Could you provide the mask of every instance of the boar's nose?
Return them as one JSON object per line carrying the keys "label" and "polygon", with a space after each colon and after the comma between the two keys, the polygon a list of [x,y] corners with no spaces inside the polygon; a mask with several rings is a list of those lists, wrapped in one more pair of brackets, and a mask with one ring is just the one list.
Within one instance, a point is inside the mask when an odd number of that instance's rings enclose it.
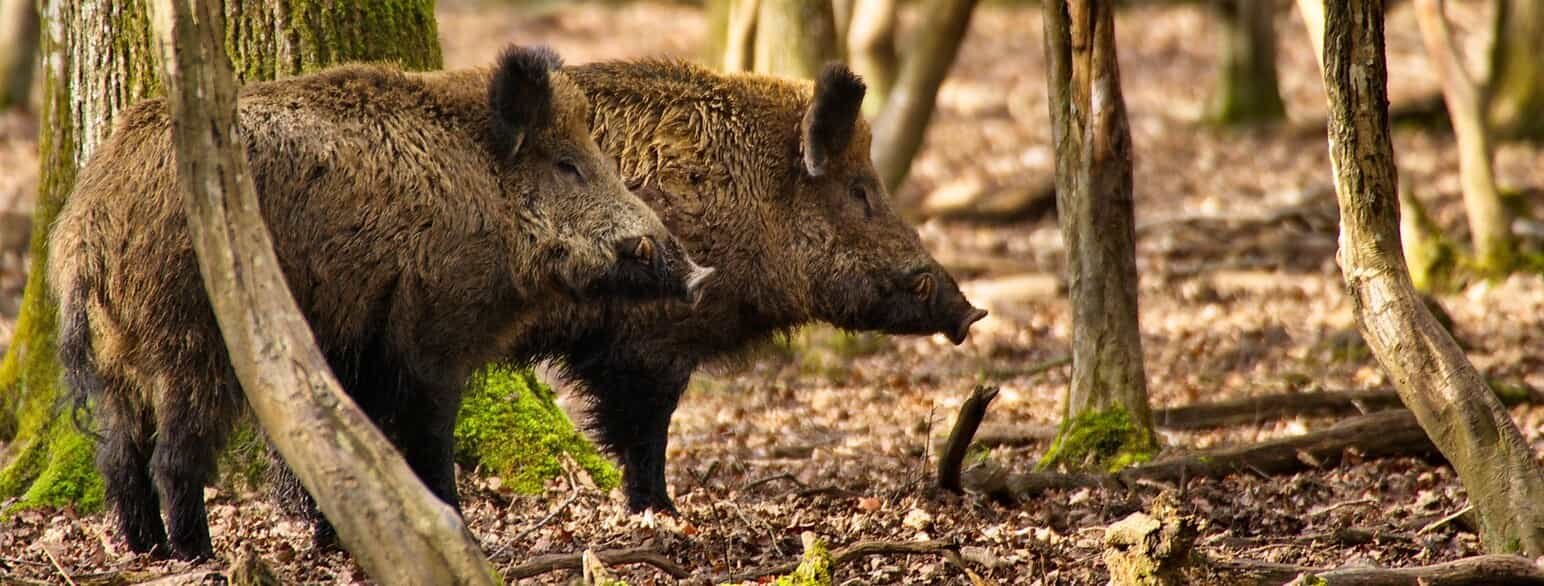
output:
{"label": "boar's nose", "polygon": [[971,326],[988,315],[987,311],[979,308],[971,307],[961,320],[954,331],[949,334],[949,338],[954,345],[960,345],[966,340],[969,334]]}

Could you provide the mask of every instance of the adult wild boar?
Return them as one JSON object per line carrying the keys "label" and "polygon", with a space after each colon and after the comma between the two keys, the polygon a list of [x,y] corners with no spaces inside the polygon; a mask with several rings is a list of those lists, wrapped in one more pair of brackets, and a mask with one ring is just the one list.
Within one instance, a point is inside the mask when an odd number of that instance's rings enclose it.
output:
{"label": "adult wild boar", "polygon": [[[630,194],[590,135],[588,102],[547,50],[511,48],[491,70],[419,75],[380,66],[346,66],[303,77],[250,85],[242,91],[238,109],[250,166],[287,283],[344,388],[399,447],[417,474],[441,499],[457,504],[451,459],[452,431],[462,388],[472,370],[509,351],[537,315],[601,294],[648,298],[688,295],[696,269],[650,208]],[[60,355],[67,383],[81,403],[91,398],[104,432],[97,459],[127,544],[138,553],[166,547],[180,559],[210,556],[211,548],[202,495],[220,448],[244,402],[202,282],[183,214],[165,103],[154,99],[134,106],[84,169],[52,235],[48,274],[61,309]]]}
{"label": "adult wild boar", "polygon": [[600,444],[622,460],[629,507],[673,510],[666,488],[664,467],[669,420],[693,371],[702,363],[741,352],[751,344],[804,323],[821,320],[842,328],[906,334],[944,333],[957,344],[965,340],[972,324],[987,314],[966,301],[952,277],[928,254],[915,232],[894,211],[870,161],[870,129],[858,114],[866,86],[842,65],[827,66],[814,83],[749,74],[723,75],[680,61],[594,63],[565,70],[593,102],[592,129],[601,148],[619,160],[623,179],[655,210],[696,259],[719,270],[696,304],[655,303],[553,316],[523,350],[553,358],[561,370],[591,400],[591,424]]}

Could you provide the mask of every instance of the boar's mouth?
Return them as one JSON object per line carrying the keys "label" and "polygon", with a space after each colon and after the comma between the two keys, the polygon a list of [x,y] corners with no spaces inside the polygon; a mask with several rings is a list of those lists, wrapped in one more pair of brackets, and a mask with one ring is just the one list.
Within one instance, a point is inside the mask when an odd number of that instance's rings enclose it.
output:
{"label": "boar's mouth", "polygon": [[636,299],[672,298],[694,303],[699,299],[711,275],[716,271],[712,268],[699,266],[688,257],[679,243],[673,239],[667,239],[662,243],[652,237],[645,236],[621,239],[616,245],[617,263],[590,288],[589,293],[594,296],[614,296]]}
{"label": "boar's mouth", "polygon": [[957,346],[961,344],[967,339],[973,324],[987,316],[988,312],[983,309],[971,307],[969,311],[965,314],[952,331],[945,332],[953,344]]}

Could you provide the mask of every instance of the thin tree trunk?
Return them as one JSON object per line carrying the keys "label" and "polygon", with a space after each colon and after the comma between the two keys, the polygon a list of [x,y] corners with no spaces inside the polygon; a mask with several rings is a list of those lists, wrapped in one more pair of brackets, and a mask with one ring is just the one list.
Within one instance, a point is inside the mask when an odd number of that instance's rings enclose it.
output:
{"label": "thin tree trunk", "polygon": [[1323,0],[1296,0],[1300,15],[1304,21],[1315,56],[1322,71],[1323,67],[1324,23],[1324,7]]}
{"label": "thin tree trunk", "polygon": [[1489,78],[1487,83],[1489,124],[1503,136],[1539,138],[1544,136],[1544,89],[1544,3],[1537,0],[1496,0]]}
{"label": "thin tree trunk", "polygon": [[855,0],[831,0],[834,25],[834,40],[837,53],[842,56],[846,56],[850,29],[852,22]]}
{"label": "thin tree trunk", "polygon": [[1416,295],[1401,254],[1398,227],[1397,177],[1389,131],[1386,88],[1383,4],[1382,0],[1353,0],[1325,3],[1324,82],[1328,96],[1330,148],[1341,217],[1341,246],[1338,256],[1361,331],[1381,366],[1389,373],[1404,403],[1459,475],[1479,520],[1481,540],[1488,552],[1521,552],[1530,557],[1544,555],[1544,476],[1531,449],[1479,373]]}
{"label": "thin tree trunk", "polygon": [[1465,69],[1444,17],[1442,0],[1415,0],[1417,19],[1429,54],[1436,67],[1450,118],[1457,137],[1460,159],[1460,179],[1477,265],[1482,272],[1496,274],[1510,270],[1514,251],[1510,229],[1511,219],[1495,183],[1493,165],[1493,152],[1479,89]]}
{"label": "thin tree trunk", "polygon": [[763,73],[808,79],[813,79],[827,62],[838,58],[833,10],[829,0],[767,0],[759,3],[754,45],[754,70]]}
{"label": "thin tree trunk", "polygon": [[237,85],[223,46],[223,20],[211,0],[156,0],[153,23],[162,57],[179,181],[193,244],[203,277],[242,389],[262,426],[335,527],[344,544],[375,581],[385,584],[499,584],[499,579],[454,510],[431,493],[382,434],[339,386],[286,284],[256,194],[236,119]]}
{"label": "thin tree trunk", "polygon": [[846,44],[852,69],[863,78],[868,87],[863,108],[866,114],[873,116],[882,112],[889,94],[894,85],[898,60],[895,43],[896,0],[855,0]]}
{"label": "thin tree trunk", "polygon": [[875,123],[871,151],[878,174],[886,187],[892,194],[897,192],[921,146],[934,111],[937,93],[954,62],[965,35],[977,0],[926,0],[919,8],[927,17],[924,26],[913,33],[900,71],[881,114]]}
{"label": "thin tree trunk", "polygon": [[38,65],[39,21],[35,0],[0,0],[0,110],[15,107],[27,107],[32,90],[34,75]]}
{"label": "thin tree trunk", "polygon": [[[77,170],[109,133],[119,111],[160,91],[160,81],[144,1],[44,0],[41,45],[44,81],[39,150],[41,169],[30,254],[32,267],[46,267],[48,229],[73,187]],[[255,0],[225,3],[226,51],[235,63],[238,76],[248,81],[293,75],[349,60],[393,61],[411,69],[438,69],[441,61],[431,0],[408,0],[383,3],[355,0],[321,4],[305,0]],[[19,495],[22,505],[71,504],[88,509],[100,505],[102,485],[92,469],[93,442],[76,430],[68,417],[56,417],[52,406],[59,404],[58,366],[55,357],[56,309],[49,297],[43,270],[32,270],[11,345],[0,365],[0,428],[10,441],[0,457],[0,499]]]}
{"label": "thin tree trunk", "polygon": [[1285,107],[1279,92],[1275,53],[1275,0],[1213,0],[1221,22],[1218,77],[1209,108],[1208,117],[1215,123],[1223,125],[1237,125],[1275,122],[1285,118]]}
{"label": "thin tree trunk", "polygon": [[1067,391],[1061,432],[1042,463],[1048,466],[1081,457],[1077,440],[1097,425],[1117,423],[1121,447],[1115,454],[1093,454],[1096,464],[1106,460],[1129,463],[1148,456],[1156,446],[1147,396],[1138,319],[1131,141],[1116,57],[1113,4],[1107,0],[1057,0],[1045,2],[1045,32],[1051,117],[1056,157],[1056,192],[1060,225],[1068,256],[1068,286],[1073,308],[1073,374]]}
{"label": "thin tree trunk", "polygon": [[728,0],[727,29],[724,45],[722,66],[724,71],[729,73],[748,71],[753,69],[758,16],[761,3],[757,0]]}

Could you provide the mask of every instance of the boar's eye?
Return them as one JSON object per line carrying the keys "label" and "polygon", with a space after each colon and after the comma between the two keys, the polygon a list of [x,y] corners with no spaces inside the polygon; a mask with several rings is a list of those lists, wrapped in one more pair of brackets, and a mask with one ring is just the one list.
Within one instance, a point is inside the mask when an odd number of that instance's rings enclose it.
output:
{"label": "boar's eye", "polygon": [[575,163],[567,159],[562,159],[557,162],[557,167],[560,172],[577,182],[583,183],[584,179],[584,175]]}
{"label": "boar's eye", "polygon": [[849,188],[849,196],[863,204],[866,216],[871,215],[872,211],[870,202],[868,189],[862,183],[854,183]]}

